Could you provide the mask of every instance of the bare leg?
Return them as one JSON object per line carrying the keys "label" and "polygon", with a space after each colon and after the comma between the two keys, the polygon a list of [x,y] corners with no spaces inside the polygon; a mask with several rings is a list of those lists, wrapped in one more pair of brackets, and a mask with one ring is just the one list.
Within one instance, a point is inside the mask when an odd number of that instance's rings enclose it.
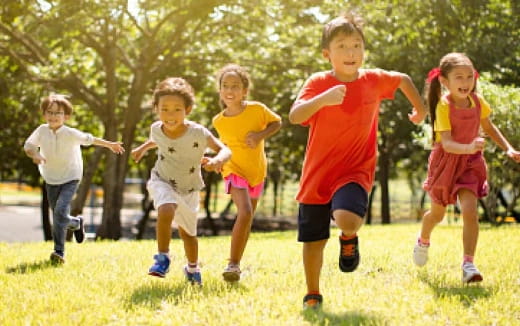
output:
{"label": "bare leg", "polygon": [[179,228],[179,234],[181,238],[183,241],[185,253],[187,258],[188,262],[193,263],[199,262],[198,261],[198,240],[196,236],[192,236],[190,235],[184,230],[180,227]]}
{"label": "bare leg", "polygon": [[363,219],[356,214],[346,210],[338,209],[333,212],[334,219],[336,224],[342,231],[345,236],[350,236],[355,234],[359,230],[363,223]]}
{"label": "bare leg", "polygon": [[441,222],[445,215],[446,207],[435,203],[431,201],[431,209],[424,214],[422,221],[422,226],[421,230],[420,237],[425,240],[429,240],[432,232],[434,228],[437,224]]}
{"label": "bare leg", "polygon": [[230,252],[230,263],[239,264],[242,258],[248,239],[250,233],[255,207],[256,209],[257,200],[251,200],[247,189],[236,188],[231,186],[230,192],[233,201],[237,208],[237,217],[232,232]]}
{"label": "bare leg", "polygon": [[463,219],[463,239],[464,255],[474,256],[475,255],[479,232],[479,228],[477,206],[477,198],[474,193],[466,189],[461,189],[458,193]]}
{"label": "bare leg", "polygon": [[158,219],[156,227],[156,234],[158,246],[158,251],[165,253],[169,252],[169,246],[171,238],[171,226],[173,221],[176,208],[176,204],[163,204],[158,209]]}
{"label": "bare leg", "polygon": [[303,260],[306,280],[308,293],[314,292],[319,294],[319,282],[320,274],[323,262],[323,251],[327,242],[327,239],[317,241],[309,242],[303,242]]}

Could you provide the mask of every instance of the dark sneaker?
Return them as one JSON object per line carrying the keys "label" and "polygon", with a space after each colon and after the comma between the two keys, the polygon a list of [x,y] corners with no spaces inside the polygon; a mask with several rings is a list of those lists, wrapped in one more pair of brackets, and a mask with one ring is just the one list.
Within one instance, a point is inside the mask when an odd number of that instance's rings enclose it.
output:
{"label": "dark sneaker", "polygon": [[169,270],[170,261],[169,257],[163,254],[154,255],[155,264],[150,268],[148,274],[150,275],[159,277],[164,278],[166,274]]}
{"label": "dark sneaker", "polygon": [[77,216],[77,217],[79,220],[79,228],[73,231],[74,235],[74,236],[76,239],[77,243],[81,243],[84,241],[85,235],[84,224],[84,220],[82,216]]}
{"label": "dark sneaker", "polygon": [[323,298],[321,294],[307,294],[303,299],[303,307],[306,311],[308,309],[312,309],[316,310],[320,308],[322,304],[323,300]]}
{"label": "dark sneaker", "polygon": [[357,267],[359,263],[360,257],[358,247],[358,237],[353,238],[348,240],[343,240],[340,235],[339,239],[340,241],[340,250],[339,263],[339,267],[342,272],[353,272]]}
{"label": "dark sneaker", "polygon": [[202,285],[201,273],[200,272],[199,267],[195,272],[191,272],[191,274],[188,270],[188,266],[185,266],[183,270],[187,280],[189,282],[196,285]]}
{"label": "dark sneaker", "polygon": [[63,264],[65,263],[64,254],[55,251],[51,253],[50,258],[51,262],[54,264]]}

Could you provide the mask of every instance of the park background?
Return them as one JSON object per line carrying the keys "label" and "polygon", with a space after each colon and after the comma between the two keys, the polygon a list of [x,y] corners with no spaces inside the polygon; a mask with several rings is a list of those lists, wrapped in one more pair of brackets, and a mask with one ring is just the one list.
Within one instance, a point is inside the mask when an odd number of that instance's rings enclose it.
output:
{"label": "park background", "polygon": [[[186,325],[298,325],[302,324],[323,325],[514,325],[520,323],[520,268],[517,262],[520,170],[494,144],[486,143],[486,155],[491,193],[480,203],[482,226],[477,263],[486,276],[481,286],[467,287],[460,285],[460,220],[452,206],[445,224],[437,231],[430,264],[424,269],[416,269],[411,262],[411,252],[422,212],[429,204],[420,187],[426,173],[430,132],[428,125],[415,126],[406,118],[411,109],[402,94],[382,104],[379,127],[379,162],[367,223],[360,231],[363,260],[357,272],[345,276],[337,270],[337,244],[327,246],[324,269],[324,310],[316,314],[300,314],[304,285],[301,256],[294,229],[297,206],[294,198],[304,154],[308,129],[288,124],[287,114],[303,81],[313,72],[330,69],[319,48],[322,24],[343,11],[355,8],[365,20],[366,66],[407,72],[421,91],[428,71],[449,51],[466,52],[480,73],[479,90],[493,107],[493,120],[515,147],[520,148],[518,109],[520,99],[520,3],[516,0],[341,1],[281,0],[237,1],[173,0],[60,0],[5,0],[0,7],[0,217],[3,231],[11,233],[10,244],[0,240],[0,325]],[[149,102],[154,84],[168,76],[183,76],[196,88],[197,103],[189,118],[209,127],[219,109],[215,78],[218,69],[231,61],[248,67],[254,83],[248,98],[263,102],[283,117],[283,129],[267,142],[269,173],[266,192],[255,220],[255,232],[251,236],[244,263],[244,282],[234,288],[224,285],[219,274],[226,258],[233,209],[226,211],[228,202],[218,175],[204,174],[207,186],[203,194],[200,228],[204,234],[218,236],[200,238],[205,284],[201,291],[187,286],[178,270],[171,272],[166,280],[151,279],[145,274],[155,248],[155,241],[112,241],[120,239],[153,238],[153,211],[143,187],[155,158],[151,152],[139,165],[129,159],[130,150],[145,140],[154,117]],[[85,174],[73,204],[73,212],[96,220],[93,237],[99,239],[82,244],[68,243],[68,263],[58,269],[48,264],[49,242],[16,242],[30,230],[15,226],[22,220],[38,224],[42,239],[50,239],[49,213],[37,168],[22,152],[23,141],[43,121],[38,108],[40,99],[52,92],[69,95],[76,111],[70,125],[103,138],[122,141],[127,152],[119,157],[101,148],[83,148]],[[183,261],[179,239],[172,240],[176,266]],[[138,223],[148,216],[147,229]]]}
{"label": "park background", "polygon": [[[280,132],[266,142],[269,165],[266,194],[258,210],[258,215],[294,221],[297,206],[293,199],[304,156],[307,128],[288,124],[287,115],[302,83],[311,73],[331,68],[322,57],[319,43],[322,24],[342,12],[354,9],[364,18],[366,39],[366,67],[376,67],[408,73],[421,91],[427,73],[446,52],[458,51],[467,53],[480,73],[479,90],[493,107],[493,120],[515,147],[520,147],[520,138],[518,118],[520,71],[520,3],[516,1],[481,0],[383,1],[300,1],[282,0],[248,1],[121,1],[6,1],[0,8],[0,122],[1,126],[0,177],[2,182],[13,182],[38,188],[43,184],[36,167],[22,152],[23,142],[42,120],[38,107],[40,99],[52,92],[68,95],[76,108],[70,125],[103,138],[123,142],[126,152],[119,156],[93,146],[83,150],[85,166],[84,176],[72,206],[72,215],[83,214],[85,205],[101,205],[100,221],[95,230],[97,238],[118,239],[122,237],[122,210],[128,203],[125,192],[142,193],[139,199],[144,222],[155,213],[143,186],[156,157],[152,154],[137,165],[129,159],[130,150],[145,140],[154,117],[150,104],[151,91],[157,82],[169,76],[183,76],[195,87],[197,97],[196,106],[188,118],[210,127],[212,118],[219,110],[215,74],[226,63],[235,62],[248,68],[254,82],[248,99],[263,102],[282,116],[284,124]],[[406,117],[412,108],[399,91],[395,100],[382,103],[379,127],[379,159],[375,186],[371,196],[367,223],[378,222],[386,224],[403,219],[418,219],[428,202],[421,188],[427,164],[430,131],[428,123],[416,128]],[[494,223],[517,215],[520,169],[489,141],[485,153],[489,167],[491,193],[481,204],[482,219]],[[222,195],[221,176],[205,173],[206,188],[203,194],[202,213],[212,234],[219,234],[222,227],[218,222],[233,212],[227,197]],[[50,237],[49,210],[42,190],[42,221],[45,240]],[[8,193],[2,190],[0,201],[8,199]],[[89,197],[90,193],[97,193],[101,198]]]}

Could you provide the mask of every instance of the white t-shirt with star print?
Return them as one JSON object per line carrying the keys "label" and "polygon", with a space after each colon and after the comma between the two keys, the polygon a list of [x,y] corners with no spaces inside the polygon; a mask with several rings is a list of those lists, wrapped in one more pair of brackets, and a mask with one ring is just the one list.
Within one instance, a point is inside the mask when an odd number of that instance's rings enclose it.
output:
{"label": "white t-shirt with star print", "polygon": [[164,180],[170,183],[175,191],[180,194],[186,194],[201,190],[205,186],[201,174],[201,160],[208,145],[207,138],[212,134],[209,130],[203,126],[194,122],[186,120],[188,127],[187,131],[179,138],[172,139],[165,135],[161,129],[162,125],[162,121],[156,121],[151,125],[150,138],[158,147],[157,160],[155,165],[151,173],[154,173]]}

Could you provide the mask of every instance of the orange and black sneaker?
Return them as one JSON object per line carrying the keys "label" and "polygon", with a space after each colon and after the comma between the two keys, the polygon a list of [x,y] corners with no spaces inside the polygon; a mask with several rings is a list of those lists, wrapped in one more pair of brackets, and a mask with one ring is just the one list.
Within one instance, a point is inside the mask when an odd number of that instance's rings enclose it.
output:
{"label": "orange and black sneaker", "polygon": [[339,238],[340,244],[339,269],[343,272],[353,272],[357,267],[360,261],[360,257],[358,247],[358,239],[357,235],[351,238],[348,238],[341,234]]}
{"label": "orange and black sneaker", "polygon": [[323,301],[323,298],[321,294],[307,294],[303,299],[303,308],[306,309],[313,309],[315,310],[320,308]]}

